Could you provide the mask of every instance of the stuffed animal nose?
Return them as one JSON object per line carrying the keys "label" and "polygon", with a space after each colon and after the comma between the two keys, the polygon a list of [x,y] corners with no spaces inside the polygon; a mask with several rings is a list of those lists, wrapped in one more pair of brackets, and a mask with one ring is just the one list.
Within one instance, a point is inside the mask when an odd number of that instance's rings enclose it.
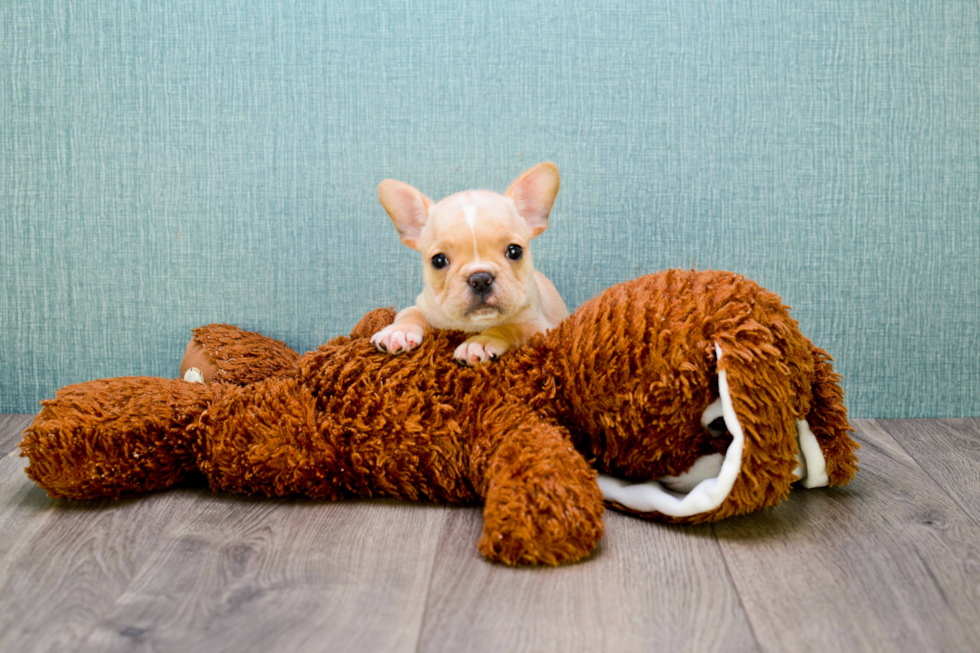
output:
{"label": "stuffed animal nose", "polygon": [[476,272],[468,278],[468,283],[473,290],[478,294],[483,295],[489,293],[494,280],[494,276],[487,272]]}

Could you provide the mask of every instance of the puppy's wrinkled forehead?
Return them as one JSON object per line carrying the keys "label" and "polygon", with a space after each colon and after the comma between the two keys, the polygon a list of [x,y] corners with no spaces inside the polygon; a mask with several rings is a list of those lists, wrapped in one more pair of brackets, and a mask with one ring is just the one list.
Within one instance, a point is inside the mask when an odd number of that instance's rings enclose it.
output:
{"label": "puppy's wrinkled forehead", "polygon": [[472,230],[476,232],[478,237],[491,236],[501,230],[511,233],[522,231],[525,226],[511,201],[502,195],[488,191],[475,190],[462,192],[446,197],[432,208],[431,221],[438,233]]}

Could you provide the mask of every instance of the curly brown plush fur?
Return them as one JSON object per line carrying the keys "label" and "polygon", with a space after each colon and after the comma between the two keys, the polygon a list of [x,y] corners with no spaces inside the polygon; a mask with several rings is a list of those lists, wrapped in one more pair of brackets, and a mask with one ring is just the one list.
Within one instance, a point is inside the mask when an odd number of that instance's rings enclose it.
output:
{"label": "curly brown plush fur", "polygon": [[20,446],[31,462],[26,473],[53,496],[74,499],[123,496],[168,487],[194,469],[204,473],[213,489],[274,495],[298,493],[320,498],[384,496],[402,499],[484,504],[485,527],[478,547],[486,557],[510,564],[570,562],[588,556],[603,533],[603,503],[595,470],[640,482],[685,471],[703,455],[727,449],[733,437],[708,431],[700,423],[701,414],[719,395],[718,372],[726,372],[734,408],[745,435],[741,468],[729,494],[715,508],[682,518],[643,510],[646,515],[680,523],[709,521],[779,503],[788,493],[797,463],[796,419],[807,419],[826,459],[831,484],[847,483],[858,469],[837,379],[826,354],[803,337],[777,296],[732,273],[670,271],[619,284],[583,305],[562,325],[495,363],[477,368],[459,368],[450,354],[464,334],[432,331],[419,348],[398,358],[377,353],[367,337],[394,316],[388,308],[369,313],[348,337],[340,337],[301,357],[277,341],[220,324],[195,330],[186,360],[203,361],[206,385],[151,378],[110,379],[69,386],[43,405]]}

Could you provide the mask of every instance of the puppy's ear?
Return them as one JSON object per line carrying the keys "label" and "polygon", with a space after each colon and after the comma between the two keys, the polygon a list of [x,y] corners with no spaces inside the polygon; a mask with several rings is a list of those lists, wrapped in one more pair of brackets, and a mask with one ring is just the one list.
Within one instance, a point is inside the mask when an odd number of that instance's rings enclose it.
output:
{"label": "puppy's ear", "polygon": [[411,185],[391,179],[387,179],[380,183],[378,189],[379,200],[397,229],[402,242],[413,249],[418,249],[418,240],[427,220],[429,210],[434,203]]}
{"label": "puppy's ear", "polygon": [[513,200],[519,212],[530,229],[532,238],[537,236],[547,229],[549,214],[559,189],[560,181],[558,169],[553,163],[544,162],[526,171],[513,182],[504,195]]}

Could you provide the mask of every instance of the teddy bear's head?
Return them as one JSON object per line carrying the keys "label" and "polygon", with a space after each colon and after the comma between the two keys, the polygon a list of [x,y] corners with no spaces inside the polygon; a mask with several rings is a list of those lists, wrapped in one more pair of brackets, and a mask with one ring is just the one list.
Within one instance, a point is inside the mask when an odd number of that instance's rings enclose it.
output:
{"label": "teddy bear's head", "polygon": [[[723,272],[670,271],[629,281],[610,288],[577,309],[571,318],[549,335],[550,347],[562,361],[557,384],[578,446],[605,478],[602,485],[610,502],[633,512],[686,520],[707,520],[775,503],[787,493],[791,483],[804,477],[809,469],[798,438],[814,408],[814,388],[819,352],[801,333],[778,296],[737,275]],[[843,411],[835,376],[827,364],[821,389],[835,410]],[[826,438],[848,428],[843,414],[834,416],[844,424]],[[643,499],[626,498],[622,488],[630,488]],[[853,475],[853,469],[840,471],[841,480]],[[810,467],[818,466],[819,446]],[[823,413],[810,417],[820,422]]]}

